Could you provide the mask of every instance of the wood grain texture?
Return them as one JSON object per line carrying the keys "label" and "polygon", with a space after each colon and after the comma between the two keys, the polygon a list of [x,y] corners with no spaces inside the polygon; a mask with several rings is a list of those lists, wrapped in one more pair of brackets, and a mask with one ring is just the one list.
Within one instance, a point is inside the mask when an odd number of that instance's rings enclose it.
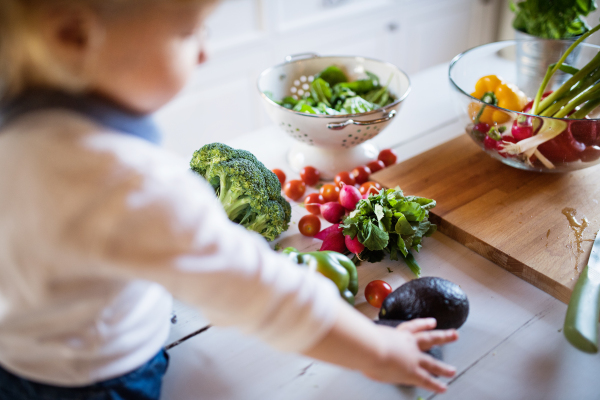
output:
{"label": "wood grain texture", "polygon": [[[432,221],[438,224],[439,230],[462,244],[567,304],[579,273],[588,260],[593,240],[600,226],[600,181],[598,177],[600,166],[565,174],[545,174],[520,170],[507,166],[485,154],[466,134],[461,136],[413,158],[374,174],[372,178],[387,187],[400,186],[406,194],[422,196],[435,199],[438,205],[432,211]],[[578,251],[575,234],[567,218],[561,211],[567,207],[575,209],[577,221],[587,218],[589,225],[584,231],[580,251]]]}

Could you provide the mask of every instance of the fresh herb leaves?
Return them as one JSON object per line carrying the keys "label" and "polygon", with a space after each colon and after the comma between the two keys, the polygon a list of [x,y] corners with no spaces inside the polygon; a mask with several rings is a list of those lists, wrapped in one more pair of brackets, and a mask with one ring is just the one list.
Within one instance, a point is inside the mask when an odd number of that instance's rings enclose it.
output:
{"label": "fresh herb leaves", "polygon": [[[332,65],[316,75],[310,85],[310,89],[298,99],[288,95],[279,102],[274,100],[278,104],[289,109],[303,113],[332,115],[349,114],[357,114],[372,111],[393,103],[396,99],[388,89],[392,76],[388,80],[386,86],[381,86],[379,78],[374,74],[368,71],[364,72],[367,78],[350,82],[344,72],[338,66]],[[268,92],[263,93],[273,100],[272,94]]]}
{"label": "fresh herb leaves", "polygon": [[596,0],[524,0],[516,3],[512,0],[510,4],[511,9],[516,14],[513,23],[513,27],[518,30],[540,38],[551,39],[565,39],[575,37],[586,33],[590,28],[581,17],[586,16],[597,8]]}
{"label": "fresh herb leaves", "polygon": [[434,200],[415,196],[404,196],[400,188],[383,190],[377,195],[372,195],[358,202],[356,209],[347,216],[341,225],[344,235],[349,235],[353,238],[357,236],[359,241],[365,246],[365,250],[357,257],[361,260],[375,262],[381,261],[387,252],[393,261],[402,258],[413,272],[419,277],[420,269],[409,250],[420,251],[422,239],[433,234],[436,230],[437,226],[428,221],[429,211],[436,204]]}

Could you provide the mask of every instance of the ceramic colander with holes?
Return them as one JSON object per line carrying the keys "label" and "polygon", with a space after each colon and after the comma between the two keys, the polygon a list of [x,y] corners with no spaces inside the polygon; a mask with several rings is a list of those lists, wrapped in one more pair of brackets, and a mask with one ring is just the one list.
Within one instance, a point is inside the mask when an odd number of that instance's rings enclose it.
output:
{"label": "ceramic colander with holes", "polygon": [[[378,149],[368,141],[378,134],[392,121],[410,90],[410,82],[408,76],[393,64],[363,57],[349,56],[333,56],[321,57],[314,54],[287,56],[284,63],[267,69],[260,74],[257,85],[267,112],[273,121],[296,141],[288,155],[288,160],[293,169],[298,171],[305,166],[310,165],[319,169],[323,178],[332,179],[339,171],[348,171],[359,165],[363,165],[377,157]],[[318,115],[296,112],[279,105],[264,94],[269,91],[277,101],[286,96],[295,96],[299,98],[306,96],[314,76],[330,65],[337,65],[344,70],[351,81],[365,78],[365,71],[369,71],[377,75],[382,83],[390,80],[389,89],[397,100],[381,109],[365,113],[341,115]]]}

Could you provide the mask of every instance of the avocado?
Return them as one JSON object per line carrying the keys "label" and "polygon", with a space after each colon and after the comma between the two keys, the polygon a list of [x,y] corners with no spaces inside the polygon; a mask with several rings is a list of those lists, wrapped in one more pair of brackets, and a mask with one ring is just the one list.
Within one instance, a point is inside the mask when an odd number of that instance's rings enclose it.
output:
{"label": "avocado", "polygon": [[438,277],[425,277],[410,281],[401,286],[391,293],[384,301],[379,314],[379,320],[409,320],[417,318],[427,318],[432,317],[437,320],[436,329],[458,329],[466,321],[469,311],[469,303],[466,295],[458,285]]}

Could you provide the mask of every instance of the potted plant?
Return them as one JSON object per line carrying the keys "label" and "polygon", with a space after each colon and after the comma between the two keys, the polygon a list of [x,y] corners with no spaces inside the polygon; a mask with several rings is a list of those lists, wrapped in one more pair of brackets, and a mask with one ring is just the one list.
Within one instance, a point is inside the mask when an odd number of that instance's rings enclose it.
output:
{"label": "potted plant", "polygon": [[[532,96],[540,85],[546,72],[548,65],[560,58],[573,41],[590,29],[583,18],[596,9],[597,5],[595,0],[527,0],[516,2],[511,0],[510,7],[515,14],[513,24],[516,39],[520,39],[517,45],[517,65],[518,71],[517,84],[527,95]],[[555,75],[547,88],[552,88],[563,83],[565,79],[565,74],[561,73]],[[567,65],[573,63],[579,52],[572,52],[566,61]]]}

